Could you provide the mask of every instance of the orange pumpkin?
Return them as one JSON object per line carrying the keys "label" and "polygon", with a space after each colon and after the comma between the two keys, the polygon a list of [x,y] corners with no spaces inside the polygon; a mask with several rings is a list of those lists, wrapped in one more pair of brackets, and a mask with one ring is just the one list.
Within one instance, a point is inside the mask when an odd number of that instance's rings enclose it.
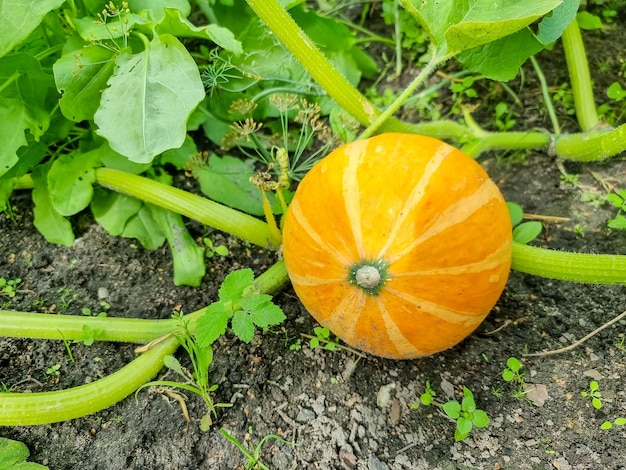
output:
{"label": "orange pumpkin", "polygon": [[471,333],[487,315],[503,291],[510,269],[512,241],[510,216],[501,193],[478,163],[457,149],[437,139],[416,135],[388,133],[342,146],[323,159],[301,181],[284,221],[283,250],[287,271],[297,295],[314,318],[352,347],[382,357],[406,359],[429,355],[451,347]]}

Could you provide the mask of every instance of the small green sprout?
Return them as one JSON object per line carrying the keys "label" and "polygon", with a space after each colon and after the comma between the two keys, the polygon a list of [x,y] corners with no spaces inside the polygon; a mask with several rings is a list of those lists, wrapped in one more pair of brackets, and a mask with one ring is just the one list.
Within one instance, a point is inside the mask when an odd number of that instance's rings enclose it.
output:
{"label": "small green sprout", "polygon": [[606,194],[606,200],[612,205],[617,208],[618,208],[618,212],[614,218],[608,220],[607,224],[609,228],[624,230],[626,230],[626,216],[624,215],[626,212],[626,190],[622,189],[621,190],[617,190],[613,193]]}
{"label": "small green sprout", "polygon": [[58,376],[60,375],[60,371],[61,365],[60,363],[56,363],[48,368],[45,373],[49,376]]}
{"label": "small green sprout", "polygon": [[511,202],[507,202],[513,228],[513,240],[518,243],[522,244],[526,244],[535,239],[541,232],[542,228],[542,224],[537,221],[522,222],[524,216],[522,208],[518,204]]}
{"label": "small green sprout", "polygon": [[590,398],[592,403],[593,407],[598,410],[602,408],[602,400],[601,402],[602,395],[599,389],[599,383],[592,379],[589,383],[589,387],[587,390],[581,391],[581,396],[586,398]]}
{"label": "small green sprout", "polygon": [[601,429],[606,430],[612,429],[615,426],[625,426],[626,424],[626,417],[619,417],[612,421],[606,421],[602,423],[601,428]]}
{"label": "small green sprout", "polygon": [[22,280],[21,278],[10,279],[0,278],[0,296],[4,296],[12,299],[16,295],[19,284],[21,284]]}
{"label": "small green sprout", "polygon": [[269,470],[269,468],[261,461],[260,454],[263,444],[267,441],[271,439],[293,446],[297,446],[297,443],[288,441],[275,434],[269,434],[263,437],[256,446],[253,451],[248,450],[241,442],[227,431],[223,427],[220,431],[224,437],[238,448],[246,459],[246,463],[243,468],[247,470],[257,469],[264,470]]}
{"label": "small green sprout", "polygon": [[457,424],[455,432],[455,441],[460,441],[467,438],[473,427],[481,428],[485,427],[490,423],[490,419],[485,412],[476,408],[473,393],[467,387],[463,387],[463,398],[461,403],[454,400],[446,402],[442,407],[446,415],[456,421]]}
{"label": "small green sprout", "polygon": [[335,351],[339,349],[338,341],[340,340],[336,336],[333,338],[329,329],[324,327],[315,327],[314,330],[315,336],[310,339],[309,344],[312,349],[318,348],[322,343],[325,350]]}
{"label": "small green sprout", "polygon": [[432,404],[439,407],[447,417],[456,422],[455,435],[455,441],[461,441],[468,437],[469,434],[474,427],[479,428],[485,427],[490,423],[490,419],[484,411],[477,409],[473,394],[467,387],[463,387],[463,398],[460,404],[455,400],[451,400],[445,403],[435,401],[436,394],[431,387],[430,382],[427,380],[424,392],[420,396],[419,401],[410,405],[410,409],[417,409],[421,406],[428,406]]}
{"label": "small green sprout", "polygon": [[507,367],[503,370],[502,374],[502,378],[507,382],[511,382],[524,383],[523,375],[520,371],[522,367],[521,363],[517,358],[513,357],[509,357],[507,360]]}
{"label": "small green sprout", "polygon": [[224,257],[229,255],[229,251],[227,247],[223,245],[215,245],[210,238],[204,237],[202,240],[205,247],[205,256],[208,258],[212,258],[216,255]]}

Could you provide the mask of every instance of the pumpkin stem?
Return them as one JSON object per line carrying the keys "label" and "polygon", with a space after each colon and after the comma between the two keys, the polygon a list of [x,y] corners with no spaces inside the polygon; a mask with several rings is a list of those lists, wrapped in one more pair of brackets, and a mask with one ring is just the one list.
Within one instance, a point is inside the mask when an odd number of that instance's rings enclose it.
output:
{"label": "pumpkin stem", "polygon": [[355,274],[355,278],[356,284],[361,287],[371,289],[375,287],[379,284],[381,278],[380,273],[375,267],[366,265],[361,267],[357,270]]}
{"label": "pumpkin stem", "polygon": [[382,260],[375,260],[373,261],[363,261],[356,263],[349,268],[348,281],[352,284],[357,286],[370,295],[376,296],[390,278],[388,272],[388,263]]}

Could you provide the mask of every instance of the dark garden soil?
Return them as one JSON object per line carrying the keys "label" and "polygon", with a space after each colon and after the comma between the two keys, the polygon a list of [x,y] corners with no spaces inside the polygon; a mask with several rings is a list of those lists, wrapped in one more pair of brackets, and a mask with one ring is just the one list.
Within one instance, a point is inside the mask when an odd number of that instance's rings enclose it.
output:
{"label": "dark garden soil", "polygon": [[[268,440],[261,451],[262,460],[271,469],[345,469],[374,470],[478,468],[539,469],[626,469],[626,426],[601,431],[602,422],[626,415],[626,321],[608,328],[573,350],[546,357],[522,357],[522,353],[558,349],[588,334],[626,309],[626,287],[591,286],[548,280],[513,272],[498,305],[474,334],[455,348],[426,359],[397,361],[368,357],[360,360],[350,352],[288,348],[302,333],[310,334],[315,324],[288,287],[274,297],[288,315],[283,330],[258,335],[249,346],[230,336],[217,342],[210,379],[219,386],[214,401],[234,404],[221,410],[212,430],[200,432],[199,419],[205,411],[201,399],[189,395],[187,403],[192,422],[186,422],[178,402],[148,389],[106,410],[81,419],[44,426],[0,428],[0,436],[21,440],[31,449],[31,460],[56,469],[240,469],[245,462],[240,452],[219,433],[224,428],[251,449],[267,434],[278,434],[298,447]],[[210,260],[210,272],[200,288],[174,287],[168,250],[146,251],[133,240],[110,237],[86,215],[74,220],[78,240],[71,249],[48,244],[34,228],[30,195],[22,192],[11,199],[16,211],[12,220],[0,214],[0,277],[23,279],[15,299],[0,298],[5,309],[81,315],[82,308],[100,311],[100,299],[110,303],[109,317],[169,318],[174,310],[190,312],[215,300],[217,287],[229,271],[250,266],[258,275],[274,261],[274,254],[213,233],[212,241],[228,245],[231,255]],[[529,213],[568,218],[564,221],[545,221],[543,234],[533,244],[562,250],[595,253],[626,253],[626,233],[610,231],[605,224],[616,212],[606,205],[596,207],[580,201],[582,193],[605,195],[602,182],[626,188],[626,162],[616,159],[604,164],[564,164],[565,171],[581,174],[578,188],[560,183],[559,162],[542,151],[514,161],[492,154],[480,159],[507,199],[519,203]],[[0,339],[0,383],[21,391],[41,391],[77,386],[113,372],[132,360],[134,344],[72,344],[72,363],[62,342]],[[492,419],[488,428],[474,430],[464,442],[454,442],[454,423],[430,407],[410,408],[429,381],[441,401],[459,397],[464,385],[473,391],[477,405]],[[620,57],[604,49],[608,39],[597,32],[590,41],[593,71],[601,60],[613,60],[612,74],[598,77],[596,84],[601,91],[617,77]],[[524,116],[518,120],[518,128],[549,127],[531,83],[525,83]],[[509,357],[520,357],[531,400],[514,396],[517,387],[502,380],[501,374]],[[603,407],[597,411],[581,393],[593,379],[600,381]],[[559,84],[566,72],[554,62],[549,82]],[[560,52],[556,51],[543,58],[546,70]],[[59,376],[46,375],[47,368],[60,363]],[[193,225],[195,236],[202,236],[201,228]],[[179,350],[178,357],[185,364],[186,358]]]}

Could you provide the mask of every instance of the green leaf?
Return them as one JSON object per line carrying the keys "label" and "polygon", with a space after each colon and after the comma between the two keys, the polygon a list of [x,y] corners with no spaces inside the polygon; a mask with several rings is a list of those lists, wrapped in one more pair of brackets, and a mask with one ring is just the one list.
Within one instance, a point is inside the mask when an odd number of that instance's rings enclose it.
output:
{"label": "green leaf", "polygon": [[511,220],[512,225],[515,226],[519,224],[523,219],[523,212],[522,208],[518,204],[511,202],[506,203],[508,209]]}
{"label": "green leaf", "polygon": [[48,469],[48,467],[39,464],[28,462],[26,460],[30,454],[28,447],[24,444],[22,442],[11,440],[7,438],[0,437],[0,470],[41,470]]}
{"label": "green leaf", "polygon": [[449,401],[444,404],[442,408],[446,415],[454,419],[458,419],[460,416],[461,409],[461,405],[456,401]]}
{"label": "green leaf", "polygon": [[619,417],[614,420],[614,424],[617,425],[622,426],[626,425],[626,418],[624,417]]}
{"label": "green leaf", "polygon": [[626,203],[624,199],[621,195],[614,193],[610,193],[606,195],[606,200],[613,206],[621,209],[625,204]]}
{"label": "green leaf", "polygon": [[62,113],[66,118],[75,122],[86,120],[92,120],[99,106],[102,92],[106,87],[107,82],[113,73],[115,63],[114,60],[115,52],[98,45],[90,45],[82,44],[79,48],[68,51],[53,65],[53,69],[57,90],[63,94],[59,102]]}
{"label": "green leaf", "polygon": [[116,70],[109,80],[108,86],[103,93],[100,108],[96,111],[94,119],[99,128],[98,133],[109,141],[111,148],[135,162],[144,163],[150,162],[157,155],[166,150],[182,146],[186,136],[186,121],[193,110],[204,97],[204,89],[197,66],[183,45],[173,36],[167,35],[156,35],[144,51],[136,54],[123,53],[116,60]]}
{"label": "green leaf", "polygon": [[241,340],[246,343],[250,342],[254,336],[254,324],[252,319],[250,315],[246,312],[242,310],[237,310],[239,311],[234,312],[232,320],[232,327],[233,331],[237,337]]}
{"label": "green leaf", "polygon": [[592,399],[592,404],[595,409],[600,409],[602,408],[602,404],[601,400],[595,397],[593,398]]}
{"label": "green leaf", "polygon": [[233,315],[231,310],[226,310],[222,302],[217,302],[207,306],[205,313],[198,318],[196,332],[197,343],[203,348],[209,346],[222,335],[226,332],[228,322]]}
{"label": "green leaf", "polygon": [[620,101],[626,98],[626,90],[624,90],[619,82],[613,82],[607,89],[606,93],[608,97],[614,100]]}
{"label": "green leaf", "polygon": [[563,2],[550,13],[544,17],[539,24],[537,38],[540,42],[546,45],[556,41],[561,36],[563,32],[575,19],[580,4],[580,0],[568,0]]}
{"label": "green leaf", "polygon": [[165,10],[170,9],[178,9],[184,17],[188,16],[191,12],[191,6],[188,0],[131,0],[129,3],[131,11],[138,12],[146,10],[150,12],[150,14],[155,20],[160,21],[165,14]]}
{"label": "green leaf", "polygon": [[537,221],[529,221],[521,224],[514,228],[513,233],[513,240],[518,243],[525,244],[533,240],[541,233],[542,229],[542,224]]}
{"label": "green leaf", "polygon": [[51,11],[61,6],[65,0],[12,0],[0,2],[0,37],[4,39],[0,43],[0,57],[4,56],[8,52],[27,38],[39,25],[47,14]]}
{"label": "green leaf", "polygon": [[472,421],[473,425],[479,428],[482,428],[487,426],[490,422],[490,420],[486,413],[482,410],[475,410],[473,414]]}
{"label": "green leaf", "polygon": [[71,216],[81,211],[87,207],[92,199],[94,191],[92,186],[95,181],[94,167],[100,164],[100,148],[84,153],[74,152],[70,154],[65,154],[54,160],[47,176],[49,192],[53,206],[62,216]]}
{"label": "green leaf", "polygon": [[623,214],[618,214],[615,218],[611,219],[607,222],[607,226],[610,228],[622,230],[626,230],[626,218]]}
{"label": "green leaf", "polygon": [[614,424],[609,421],[606,421],[601,424],[600,428],[604,430],[608,430],[612,428]]}
{"label": "green leaf", "polygon": [[581,29],[586,30],[602,29],[603,25],[602,20],[597,16],[592,14],[587,11],[582,11],[577,14],[577,20],[578,24]]}
{"label": "green leaf", "polygon": [[261,294],[242,299],[240,304],[243,309],[249,312],[253,322],[258,327],[263,328],[274,325],[278,325],[286,318],[281,308],[272,302],[272,296],[265,294]]}
{"label": "green leaf", "polygon": [[521,364],[519,360],[515,357],[509,357],[506,363],[509,368],[513,371],[518,372],[521,368]]}
{"label": "green leaf", "polygon": [[189,135],[187,135],[183,144],[180,148],[165,151],[161,156],[159,161],[162,165],[169,164],[173,165],[178,170],[182,170],[187,162],[195,155],[198,154],[198,150],[194,141]]}
{"label": "green leaf", "polygon": [[252,270],[248,268],[234,271],[228,274],[220,287],[218,294],[221,302],[225,302],[238,303],[242,298],[244,290],[253,284],[254,280],[254,274]]}
{"label": "green leaf", "polygon": [[479,73],[492,80],[507,81],[515,78],[522,64],[531,56],[542,50],[544,47],[527,27],[508,36],[462,52],[457,55],[456,59],[472,72]]}
{"label": "green leaf", "polygon": [[123,194],[98,188],[94,191],[94,196],[91,203],[91,210],[96,220],[110,235],[117,236],[121,235],[129,219],[138,213],[143,204],[140,200]]}
{"label": "green leaf", "polygon": [[52,203],[47,184],[47,175],[50,165],[51,164],[39,165],[33,170],[32,175],[34,183],[34,188],[32,192],[32,197],[34,204],[33,215],[34,213],[34,225],[40,232],[48,242],[68,246],[72,246],[74,239],[71,223],[65,218],[57,212]]}
{"label": "green leaf", "polygon": [[473,426],[472,420],[470,418],[462,417],[462,416],[457,419],[457,425],[456,429],[458,430],[461,435],[466,436],[470,433]]}
{"label": "green leaf", "polygon": [[502,375],[503,380],[507,381],[505,382],[510,382],[514,380],[515,379],[515,375],[513,371],[510,369],[507,368],[503,370]]}
{"label": "green leaf", "polygon": [[174,356],[170,355],[166,355],[163,360],[164,366],[182,376],[183,378],[188,379],[187,375],[183,371],[182,367],[179,361]]}
{"label": "green leaf", "polygon": [[164,16],[155,28],[159,34],[168,33],[180,38],[185,37],[196,38],[210,40],[222,48],[237,55],[243,53],[242,45],[240,41],[236,39],[233,33],[227,28],[214,24],[205,25],[200,27],[196,26],[185,18],[180,10],[166,7],[164,10]]}
{"label": "green leaf", "polygon": [[155,220],[149,206],[143,204],[137,212],[129,219],[120,235],[126,238],[136,238],[146,248],[150,250],[155,250],[163,245],[166,238],[159,225]]}
{"label": "green leaf", "polygon": [[197,173],[198,180],[202,191],[206,196],[213,200],[243,211],[249,214],[260,216],[264,215],[262,203],[262,196],[258,187],[250,182],[250,177],[256,173],[252,162],[229,156],[220,157],[216,155],[210,155],[208,165],[200,168]]}
{"label": "green leaf", "polygon": [[412,0],[401,0],[401,3],[422,26],[438,49],[438,53],[441,57],[454,55],[464,50],[473,48],[496,40],[521,30],[557,7],[563,0],[495,0],[444,0],[434,1]]}
{"label": "green leaf", "polygon": [[204,249],[197,244],[190,234],[185,225],[181,215],[153,205],[148,205],[152,216],[167,240],[172,254],[173,260],[174,281],[175,285],[186,285],[196,287],[200,285],[206,271],[206,267],[204,261]]}
{"label": "green leaf", "polygon": [[462,400],[461,409],[467,412],[472,413],[476,410],[476,407],[473,394],[468,388],[464,387],[463,390],[464,395]]}
{"label": "green leaf", "polygon": [[431,404],[433,399],[432,394],[428,393],[424,393],[420,395],[420,401],[423,405],[427,406]]}
{"label": "green leaf", "polygon": [[28,144],[27,135],[28,130],[34,140],[38,141],[47,129],[50,122],[50,114],[46,107],[46,99],[49,89],[54,87],[52,76],[45,74],[37,60],[26,54],[13,54],[0,59],[0,111],[0,166],[0,175],[4,174],[18,162],[17,153],[19,148]]}

